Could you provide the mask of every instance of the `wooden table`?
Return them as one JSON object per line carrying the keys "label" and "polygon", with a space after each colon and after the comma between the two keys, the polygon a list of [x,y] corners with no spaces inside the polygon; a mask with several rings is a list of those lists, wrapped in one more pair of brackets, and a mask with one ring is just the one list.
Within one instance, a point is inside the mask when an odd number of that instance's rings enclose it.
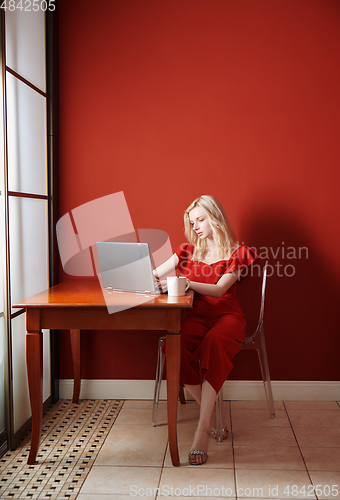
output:
{"label": "wooden table", "polygon": [[[180,466],[177,442],[177,407],[179,387],[180,352],[180,326],[183,313],[193,305],[193,292],[188,292],[185,296],[170,299],[167,295],[151,296],[149,302],[139,304],[139,294],[115,292],[111,292],[109,298],[105,297],[98,281],[94,279],[64,282],[32,297],[17,303],[13,307],[26,309],[26,354],[29,390],[32,415],[32,429],[31,448],[27,463],[31,465],[35,463],[40,442],[42,426],[43,350],[43,340],[42,329],[65,329],[70,330],[73,361],[74,365],[74,385],[73,402],[78,402],[81,378],[80,369],[80,346],[81,330],[163,330],[167,332],[167,403],[169,446],[173,466]],[[130,308],[111,314],[107,311],[107,303],[113,306],[129,306]]]}

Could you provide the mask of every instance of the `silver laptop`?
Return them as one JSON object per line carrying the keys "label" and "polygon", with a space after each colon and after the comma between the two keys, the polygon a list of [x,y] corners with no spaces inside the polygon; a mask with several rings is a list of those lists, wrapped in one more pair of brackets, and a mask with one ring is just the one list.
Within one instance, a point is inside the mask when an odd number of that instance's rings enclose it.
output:
{"label": "silver laptop", "polygon": [[97,242],[96,245],[102,282],[103,287],[108,290],[156,294],[167,292],[156,285],[152,270],[152,265],[148,243],[107,242]]}

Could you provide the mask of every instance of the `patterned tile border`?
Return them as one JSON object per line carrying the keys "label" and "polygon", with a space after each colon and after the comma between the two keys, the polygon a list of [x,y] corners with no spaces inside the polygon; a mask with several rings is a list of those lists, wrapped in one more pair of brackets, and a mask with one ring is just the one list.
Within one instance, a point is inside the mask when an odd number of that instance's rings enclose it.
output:
{"label": "patterned tile border", "polygon": [[124,401],[112,400],[83,400],[77,405],[68,400],[59,400],[56,404],[47,409],[43,416],[42,438],[37,459],[37,464],[32,466],[26,465],[30,447],[30,432],[22,439],[15,451],[7,452],[0,460],[0,498],[17,499],[28,499],[71,500],[76,498],[119,412],[123,405]]}

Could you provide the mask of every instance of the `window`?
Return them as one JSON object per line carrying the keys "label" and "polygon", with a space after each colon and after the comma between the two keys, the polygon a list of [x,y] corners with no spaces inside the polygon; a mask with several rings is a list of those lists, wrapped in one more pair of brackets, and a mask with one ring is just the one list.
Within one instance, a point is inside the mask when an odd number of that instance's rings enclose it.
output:
{"label": "window", "polygon": [[[0,454],[14,445],[14,436],[24,425],[31,415],[30,410],[26,368],[25,339],[26,327],[25,323],[26,315],[24,310],[13,309],[12,305],[49,287],[49,221],[50,205],[48,157],[46,67],[46,16],[42,10],[34,12],[7,9],[6,13],[0,11],[1,85],[1,112],[0,207],[0,277],[1,281],[0,302]],[[44,334],[44,377],[43,400],[49,398],[51,391],[49,331]]]}

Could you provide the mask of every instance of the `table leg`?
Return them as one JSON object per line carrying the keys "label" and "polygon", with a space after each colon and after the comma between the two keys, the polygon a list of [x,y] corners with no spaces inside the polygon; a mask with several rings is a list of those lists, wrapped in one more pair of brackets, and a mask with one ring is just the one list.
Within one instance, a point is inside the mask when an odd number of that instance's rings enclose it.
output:
{"label": "table leg", "polygon": [[[30,331],[27,327],[26,344],[27,372],[32,416],[32,424],[31,447],[27,463],[34,466],[40,442],[42,426],[43,380],[43,335],[39,329],[39,318],[37,318],[36,331]],[[29,329],[33,329],[32,324],[31,324]],[[27,322],[29,323],[28,317]]]}
{"label": "table leg", "polygon": [[78,403],[79,399],[80,390],[81,382],[81,338],[79,329],[71,329],[70,332],[71,345],[73,365],[74,377],[74,383],[72,403]]}
{"label": "table leg", "polygon": [[169,448],[173,466],[179,466],[180,464],[178,451],[177,434],[177,411],[179,388],[180,358],[180,334],[169,334],[168,332],[166,340],[167,350],[166,356],[167,376],[167,402],[168,424]]}

